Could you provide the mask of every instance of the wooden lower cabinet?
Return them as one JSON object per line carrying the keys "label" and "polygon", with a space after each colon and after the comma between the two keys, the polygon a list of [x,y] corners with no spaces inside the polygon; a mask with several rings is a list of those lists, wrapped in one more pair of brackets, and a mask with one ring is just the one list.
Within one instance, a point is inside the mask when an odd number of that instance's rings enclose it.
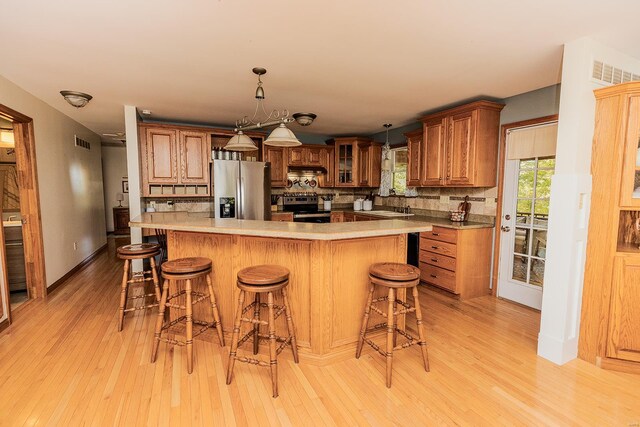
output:
{"label": "wooden lower cabinet", "polygon": [[130,219],[129,207],[114,207],[113,210],[114,234],[119,235],[126,234],[130,233],[129,223]]}
{"label": "wooden lower cabinet", "polygon": [[640,261],[640,255],[621,255],[614,258],[611,303],[607,349],[607,356],[613,358],[640,362],[640,310],[636,309],[640,306]]}
{"label": "wooden lower cabinet", "polygon": [[343,222],[354,222],[356,221],[356,217],[354,213],[352,212],[344,212],[343,215]]}
{"label": "wooden lower cabinet", "polygon": [[271,221],[286,222],[293,222],[293,213],[291,212],[272,212],[271,217]]}
{"label": "wooden lower cabinet", "polygon": [[344,222],[344,213],[342,212],[331,212],[330,222],[333,223],[340,222]]}
{"label": "wooden lower cabinet", "polygon": [[443,227],[434,226],[431,232],[421,233],[419,263],[422,281],[445,290],[465,299],[490,294],[491,241],[492,228],[466,229],[451,229]]}

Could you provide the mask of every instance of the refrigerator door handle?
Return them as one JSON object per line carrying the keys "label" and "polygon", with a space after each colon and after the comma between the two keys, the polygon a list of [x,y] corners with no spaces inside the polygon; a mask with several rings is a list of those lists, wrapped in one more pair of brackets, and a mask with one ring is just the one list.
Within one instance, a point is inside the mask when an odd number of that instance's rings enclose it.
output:
{"label": "refrigerator door handle", "polygon": [[243,189],[243,181],[241,177],[237,177],[236,190],[236,219],[243,219],[243,196],[244,198]]}

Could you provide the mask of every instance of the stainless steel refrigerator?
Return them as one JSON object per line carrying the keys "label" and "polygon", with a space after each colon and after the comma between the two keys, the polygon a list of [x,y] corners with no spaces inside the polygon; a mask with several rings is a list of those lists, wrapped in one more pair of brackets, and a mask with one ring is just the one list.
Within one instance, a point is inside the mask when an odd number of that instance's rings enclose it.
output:
{"label": "stainless steel refrigerator", "polygon": [[230,218],[256,220],[271,220],[271,178],[270,163],[241,161],[235,160],[217,160],[213,160],[212,174],[212,181],[214,198],[213,215],[216,219],[223,218]]}

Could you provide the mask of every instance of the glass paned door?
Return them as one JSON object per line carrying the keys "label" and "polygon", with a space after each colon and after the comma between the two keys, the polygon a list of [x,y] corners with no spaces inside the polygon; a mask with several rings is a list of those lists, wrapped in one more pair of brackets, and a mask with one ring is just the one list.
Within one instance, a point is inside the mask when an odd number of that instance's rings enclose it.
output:
{"label": "glass paned door", "polygon": [[501,231],[501,242],[498,295],[535,308],[540,309],[545,265],[551,182],[555,167],[555,157],[537,158],[506,161],[505,168],[505,177],[503,197],[503,215]]}

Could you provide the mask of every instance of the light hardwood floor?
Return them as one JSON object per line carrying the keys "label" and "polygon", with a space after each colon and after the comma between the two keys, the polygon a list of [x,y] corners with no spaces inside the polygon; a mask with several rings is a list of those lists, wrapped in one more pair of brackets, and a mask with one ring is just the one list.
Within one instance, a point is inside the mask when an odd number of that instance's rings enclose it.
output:
{"label": "light hardwood floor", "polygon": [[122,263],[115,259],[112,239],[110,248],[46,300],[32,301],[15,315],[15,323],[0,334],[0,426],[55,425],[65,426],[88,425],[341,425],[631,425],[640,422],[640,376],[602,370],[578,359],[560,367],[535,355],[539,315],[534,311],[487,296],[460,303],[430,290],[421,289],[429,348],[431,373],[423,372],[419,350],[415,347],[395,353],[392,389],[385,388],[385,360],[368,347],[359,361],[352,358],[323,367],[293,364],[286,351],[281,354],[279,369],[280,398],[271,398],[269,371],[243,364],[237,366],[231,386],[225,385],[225,370],[228,348],[221,349],[212,334],[210,343],[196,340],[194,374],[187,375],[184,349],[161,345],[157,363],[149,363],[155,311],[133,313],[126,318],[124,332],[117,333],[117,310]]}

